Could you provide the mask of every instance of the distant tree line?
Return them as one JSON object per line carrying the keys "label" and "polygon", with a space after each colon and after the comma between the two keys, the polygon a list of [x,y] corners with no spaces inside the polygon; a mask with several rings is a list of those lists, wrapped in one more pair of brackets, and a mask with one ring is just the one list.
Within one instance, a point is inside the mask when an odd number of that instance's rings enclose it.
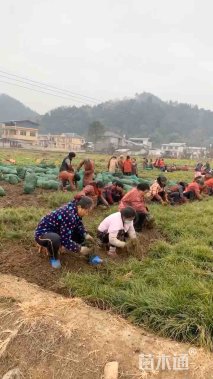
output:
{"label": "distant tree line", "polygon": [[200,109],[196,106],[174,102],[163,102],[158,98],[150,94],[145,93],[140,95],[137,94],[134,99],[126,99],[119,101],[111,101],[103,103],[93,107],[88,106],[76,107],[60,107],[43,116],[41,120],[42,131],[54,133],[59,132],[75,132],[87,136],[90,124],[97,120],[104,125],[106,130],[110,130],[128,136],[135,136],[150,137],[155,144],[174,142],[186,142],[192,145],[208,145],[213,143],[213,112],[208,110]]}

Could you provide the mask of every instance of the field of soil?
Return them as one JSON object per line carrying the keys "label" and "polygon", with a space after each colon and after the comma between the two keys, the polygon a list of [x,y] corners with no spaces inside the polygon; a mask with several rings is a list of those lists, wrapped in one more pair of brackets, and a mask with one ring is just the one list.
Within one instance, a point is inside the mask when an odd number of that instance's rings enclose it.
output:
{"label": "field of soil", "polygon": [[37,207],[46,205],[41,195],[46,192],[42,189],[38,188],[36,188],[35,192],[31,195],[23,193],[23,182],[20,182],[20,183],[16,185],[12,185],[8,183],[4,182],[3,186],[6,193],[6,196],[2,197],[0,197],[0,206],[1,208],[16,207],[28,207],[33,206]]}
{"label": "field of soil", "polygon": [[[54,270],[50,266],[47,256],[44,252],[39,253],[38,248],[34,242],[28,244],[24,241],[23,243],[17,243],[14,241],[6,241],[0,248],[0,272],[6,274],[11,274],[23,278],[32,283],[37,284],[43,288],[66,294],[69,294],[67,289],[60,284],[61,271]],[[2,208],[35,207],[43,207],[46,205],[42,195],[47,193],[47,191],[40,189],[36,189],[36,192],[30,195],[23,194],[23,185],[21,182],[19,185],[15,185],[8,184],[4,185],[7,195],[7,196],[0,198],[0,203]],[[76,255],[62,251],[60,256],[63,269],[64,272],[79,272],[84,271],[91,272],[94,270],[103,269],[90,266],[84,258],[81,258]],[[150,244],[156,239],[160,239],[161,237],[160,233],[156,230],[152,230],[146,229],[143,234],[139,237],[141,241],[141,247],[138,258],[140,259],[147,254]],[[115,264],[119,264],[123,260],[127,259],[129,255],[126,251],[122,256],[123,257],[116,260]],[[106,252],[99,250],[98,252],[101,257],[107,262]],[[101,210],[97,212],[101,213]]]}
{"label": "field of soil", "polygon": [[[39,253],[36,243],[9,239],[0,244],[0,377],[13,368],[17,367],[20,371],[21,378],[40,379],[97,379],[103,379],[104,367],[107,362],[118,361],[119,365],[119,378],[182,379],[213,379],[213,371],[212,354],[205,350],[159,337],[132,325],[125,320],[110,313],[110,309],[103,311],[85,304],[82,300],[73,297],[72,293],[62,284],[61,277],[63,273],[82,272],[91,273],[95,270],[101,270],[104,274],[105,265],[98,268],[89,266],[86,260],[65,252],[61,252],[62,271],[51,270],[46,253]],[[48,192],[37,188],[33,195],[23,195],[23,183],[15,186],[8,184],[4,184],[7,196],[0,198],[0,207],[6,209],[18,209],[31,207],[40,208],[47,208],[44,195]],[[139,353],[147,354],[175,356],[177,354],[188,354],[189,368],[185,371],[164,370],[158,371],[139,371]],[[137,253],[137,258],[142,259],[147,255],[150,245],[153,241],[162,239],[162,235],[157,229],[151,230],[146,229],[139,238],[141,247]],[[129,257],[127,250],[114,264],[118,265]],[[106,253],[98,250],[99,255],[107,262]]]}

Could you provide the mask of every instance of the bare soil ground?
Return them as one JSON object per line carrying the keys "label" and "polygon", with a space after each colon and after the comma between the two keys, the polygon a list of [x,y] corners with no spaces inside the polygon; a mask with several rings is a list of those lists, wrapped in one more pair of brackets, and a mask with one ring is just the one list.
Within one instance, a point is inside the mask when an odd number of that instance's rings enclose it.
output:
{"label": "bare soil ground", "polygon": [[7,196],[1,197],[0,198],[0,204],[1,208],[14,207],[20,207],[37,206],[43,206],[44,204],[44,200],[43,200],[41,195],[46,191],[40,188],[36,188],[34,193],[32,194],[24,194],[23,191],[23,182],[21,182],[16,185],[12,185],[6,182],[2,182],[1,186],[5,189],[6,195]]}
{"label": "bare soil ground", "polygon": [[[202,349],[193,349],[193,355],[189,345],[166,340],[144,332],[141,328],[134,327],[120,318],[89,306],[79,299],[69,299],[40,288],[14,276],[1,274],[0,279],[0,377],[12,368],[19,367],[22,378],[41,379],[99,379],[103,378],[104,367],[107,362],[115,360],[119,362],[119,378],[128,379],[134,378],[167,379],[196,379],[200,378],[209,379],[213,378],[213,364],[211,354],[206,352]],[[140,353],[149,354],[165,354],[169,356],[176,354],[189,353],[189,369],[185,371],[152,371],[148,373],[139,371],[138,359]]]}
{"label": "bare soil ground", "polygon": [[[30,244],[16,242],[16,239],[5,243],[0,246],[0,272],[6,274],[8,273],[23,278],[32,283],[38,284],[40,287],[68,295],[67,289],[63,288],[60,283],[61,271],[51,269],[47,256],[42,253],[38,254],[38,250],[36,243]],[[45,205],[45,201],[42,195],[50,192],[45,190],[37,188],[33,194],[23,194],[23,183],[19,183],[18,185],[14,185],[4,182],[3,186],[7,195],[0,198],[0,205],[2,208],[21,207],[28,207],[32,206],[37,207],[41,207]],[[60,256],[62,265],[64,271],[76,272],[97,270],[103,268],[96,268],[89,266],[85,259],[79,257],[74,254],[64,253]],[[142,259],[146,255],[150,245],[154,240],[161,239],[162,237],[159,231],[154,229],[150,230],[146,228],[139,238],[140,240],[140,248],[135,254],[138,259]],[[119,264],[122,260],[127,259],[131,252],[123,251],[115,263]],[[105,251],[99,249],[95,251],[107,262],[107,256]],[[97,209],[97,214],[101,213],[101,209]]]}
{"label": "bare soil ground", "polygon": [[[25,246],[13,242],[4,244],[0,248],[0,273],[11,274],[23,278],[32,283],[34,283],[46,289],[67,295],[69,295],[68,290],[60,284],[60,279],[62,272],[59,270],[52,269],[49,263],[48,258],[45,253],[39,253],[36,244]],[[98,267],[90,266],[87,262],[85,258],[81,258],[74,254],[67,252],[63,252],[60,257],[64,273],[65,272],[93,272],[93,270],[104,270],[105,265]],[[142,247],[138,253],[138,258],[141,259],[146,255],[150,244],[154,240],[159,238],[159,232],[155,231],[147,230],[141,235],[140,239]],[[123,252],[120,256],[113,264],[118,264],[128,258],[129,254],[127,252]],[[99,250],[98,253],[107,263],[106,251]]]}

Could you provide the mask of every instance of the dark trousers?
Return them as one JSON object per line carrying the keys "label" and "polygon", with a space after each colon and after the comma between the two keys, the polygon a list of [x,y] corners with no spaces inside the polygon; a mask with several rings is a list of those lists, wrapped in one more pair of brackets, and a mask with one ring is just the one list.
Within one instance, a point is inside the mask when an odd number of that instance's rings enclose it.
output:
{"label": "dark trousers", "polygon": [[119,193],[112,193],[112,198],[115,203],[118,202],[122,199],[122,195]]}
{"label": "dark trousers", "polygon": [[146,214],[142,212],[136,212],[136,216],[134,220],[134,227],[136,232],[141,232],[142,230],[142,228],[146,218]]}
{"label": "dark trousers", "polygon": [[207,187],[207,192],[209,196],[213,196],[213,188],[209,187]]}
{"label": "dark trousers", "polygon": [[[52,232],[48,232],[36,239],[36,241],[39,245],[44,247],[47,248],[49,255],[50,258],[58,259],[58,252],[61,245],[60,236],[56,233]],[[85,238],[77,232],[79,231],[74,229],[72,239],[75,242],[79,244],[83,244],[85,240]]]}
{"label": "dark trousers", "polygon": [[191,200],[195,200],[195,193],[193,191],[189,191],[182,194],[188,199]]}
{"label": "dark trousers", "polygon": [[131,176],[133,174],[130,172],[124,172],[123,174],[127,176]]}
{"label": "dark trousers", "polygon": [[[164,202],[166,199],[166,192],[164,191],[159,192],[158,194]],[[154,202],[158,202],[159,204],[159,200],[154,197],[153,197],[152,201]]]}
{"label": "dark trousers", "polygon": [[[109,234],[106,232],[102,232],[98,231],[97,234],[97,236],[100,242],[106,245],[112,246],[114,245],[109,244]],[[127,233],[124,232],[124,230],[120,230],[118,233],[117,238],[118,239],[121,241],[125,241],[125,240],[127,237]]]}
{"label": "dark trousers", "polygon": [[177,203],[181,202],[181,199],[180,192],[176,191],[178,192],[171,192],[168,196],[170,202],[173,203]]}
{"label": "dark trousers", "polygon": [[47,248],[49,255],[50,258],[58,259],[58,252],[61,244],[60,240],[60,236],[56,233],[50,232],[48,232],[36,239],[36,241],[39,245],[44,247]]}

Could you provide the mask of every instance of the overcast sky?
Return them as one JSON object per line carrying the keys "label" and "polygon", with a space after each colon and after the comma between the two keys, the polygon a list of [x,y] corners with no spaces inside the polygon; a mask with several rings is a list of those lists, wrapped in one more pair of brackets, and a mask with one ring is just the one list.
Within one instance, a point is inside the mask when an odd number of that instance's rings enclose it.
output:
{"label": "overcast sky", "polygon": [[[66,89],[87,96],[97,98],[97,102],[126,97],[133,97],[135,93],[150,92],[165,100],[176,100],[193,104],[213,110],[212,96],[213,82],[213,52],[212,43],[213,29],[212,25],[213,1],[209,0],[73,0],[1,0],[0,45],[1,56],[0,65],[1,70]],[[62,105],[81,105],[81,103],[71,99],[63,99],[2,83],[9,80],[0,76],[0,93],[5,93],[16,98],[40,113]],[[15,83],[19,85],[25,85],[20,82]],[[84,103],[91,103],[83,99]]]}

